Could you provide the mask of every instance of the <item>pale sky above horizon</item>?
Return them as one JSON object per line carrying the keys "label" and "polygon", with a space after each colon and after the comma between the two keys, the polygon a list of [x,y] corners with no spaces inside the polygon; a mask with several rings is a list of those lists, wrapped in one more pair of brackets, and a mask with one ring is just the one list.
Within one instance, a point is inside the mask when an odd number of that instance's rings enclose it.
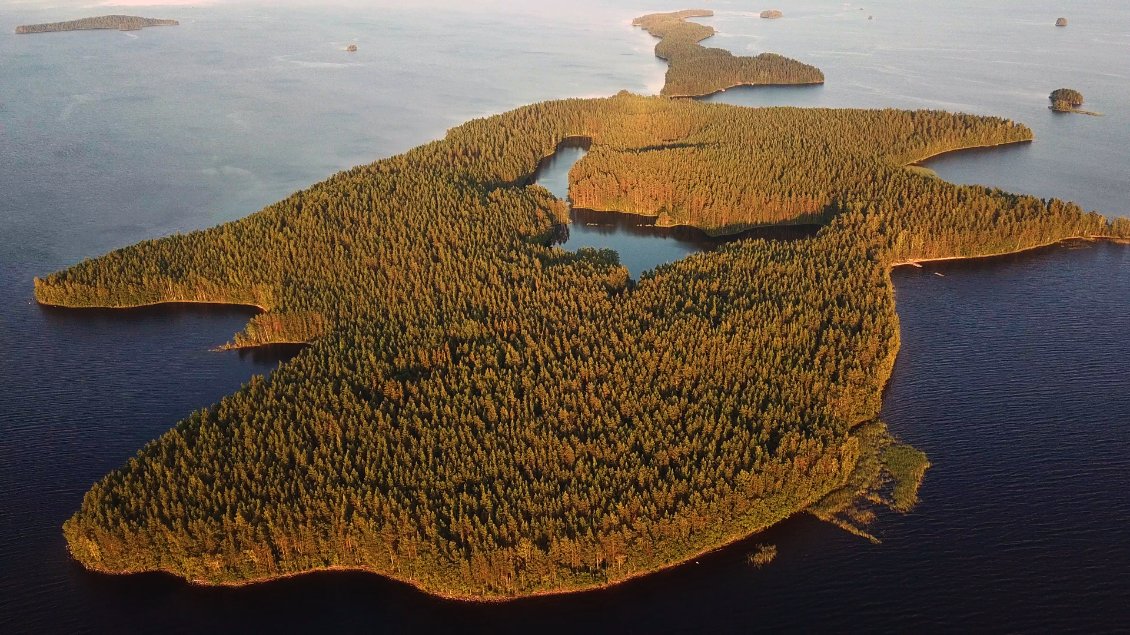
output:
{"label": "pale sky above horizon", "polygon": [[571,0],[567,3],[549,0],[281,0],[0,0],[0,21],[20,19],[15,15],[2,15],[7,12],[15,14],[41,14],[36,17],[44,21],[54,21],[107,13],[133,13],[155,18],[177,18],[176,10],[216,7],[258,6],[265,9],[296,8],[302,9],[355,10],[365,13],[386,10],[450,10],[460,12],[490,12],[517,13],[546,16],[560,15],[574,19],[579,15],[598,20],[606,18],[608,13],[629,15],[639,11],[666,10],[683,7],[684,0],[625,0],[623,4],[598,0]]}
{"label": "pale sky above horizon", "polygon": [[62,8],[72,9],[126,7],[191,7],[244,4],[264,4],[272,6],[291,5],[346,7],[350,6],[365,7],[375,7],[384,6],[397,7],[437,5],[451,5],[466,8],[517,5],[542,4],[533,0],[476,0],[469,2],[454,0],[413,0],[409,3],[402,0],[0,0],[0,6],[6,5],[15,7],[43,9]]}

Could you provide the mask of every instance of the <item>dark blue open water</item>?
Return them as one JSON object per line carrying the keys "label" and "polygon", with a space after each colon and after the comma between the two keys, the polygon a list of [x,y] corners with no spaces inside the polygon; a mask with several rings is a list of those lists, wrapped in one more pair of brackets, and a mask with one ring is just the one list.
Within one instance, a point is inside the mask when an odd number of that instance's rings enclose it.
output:
{"label": "dark blue open water", "polygon": [[[0,0],[0,632],[123,631],[502,631],[746,632],[752,630],[1119,630],[1127,627],[1130,557],[1130,248],[1107,244],[1072,244],[999,259],[896,271],[903,346],[885,401],[885,417],[897,435],[928,452],[933,463],[913,514],[881,516],[875,527],[884,543],[875,546],[807,517],[795,517],[754,540],[776,542],[781,553],[771,566],[756,571],[745,566],[746,543],[611,591],[484,606],[440,601],[373,576],[323,574],[239,590],[196,589],[162,576],[115,578],[88,573],[69,561],[59,529],[91,484],[197,407],[203,407],[287,358],[285,349],[243,355],[208,351],[240,329],[250,314],[233,308],[177,307],[121,312],[54,312],[31,303],[31,278],[143,239],[235,219],[339,169],[406,150],[469,118],[548,98],[657,91],[665,68],[651,56],[652,39],[627,24],[636,14],[687,7],[670,1],[552,3],[500,0],[473,7],[451,2],[234,3],[130,9],[138,14],[181,19],[182,26],[134,33],[100,32],[14,36],[16,24],[74,18],[97,11],[78,0],[42,4]],[[1112,215],[1129,209],[1130,139],[1130,6],[1115,0],[919,3],[879,0],[858,7],[825,0],[790,1],[781,20],[758,21],[747,2],[717,0],[714,44],[742,53],[771,49],[824,67],[829,84],[813,88],[733,90],[711,98],[743,104],[934,107],[1014,117],[1034,127],[1037,143],[1000,151],[950,156],[930,163],[945,178],[1073,199]],[[1078,88],[1104,117],[1056,116],[1046,111],[1046,93],[1063,85]],[[637,259],[643,251],[699,250],[693,237],[634,248],[617,239],[634,277],[655,263]],[[568,248],[601,231],[576,229]],[[1067,30],[1050,26],[1060,14],[1071,19]]]}

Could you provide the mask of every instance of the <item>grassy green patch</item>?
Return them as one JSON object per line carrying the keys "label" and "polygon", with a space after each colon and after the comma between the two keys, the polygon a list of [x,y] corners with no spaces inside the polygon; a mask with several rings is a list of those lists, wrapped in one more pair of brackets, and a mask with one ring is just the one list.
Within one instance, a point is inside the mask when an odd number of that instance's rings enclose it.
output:
{"label": "grassy green patch", "polygon": [[747,555],[747,562],[752,566],[759,568],[768,565],[776,558],[778,551],[776,546],[771,544],[758,544],[755,550]]}
{"label": "grassy green patch", "polygon": [[910,446],[902,444],[894,444],[884,448],[880,456],[883,467],[893,479],[893,488],[890,500],[890,507],[897,511],[906,512],[912,509],[918,502],[918,491],[926,470],[931,466],[924,453]]}

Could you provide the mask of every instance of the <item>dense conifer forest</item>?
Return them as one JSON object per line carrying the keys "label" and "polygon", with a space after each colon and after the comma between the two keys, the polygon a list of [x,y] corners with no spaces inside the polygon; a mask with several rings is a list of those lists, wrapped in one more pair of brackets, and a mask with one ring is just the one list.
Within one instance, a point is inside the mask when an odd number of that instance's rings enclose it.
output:
{"label": "dense conifer forest", "polygon": [[[73,557],[91,569],[116,572],[162,570],[207,584],[238,583],[325,568],[362,568],[451,597],[496,598],[597,587],[661,568],[745,536],[804,509],[850,526],[860,494],[908,509],[926,458],[892,441],[876,418],[899,343],[889,267],[907,260],[1006,253],[1074,237],[1130,236],[1130,220],[1109,221],[1069,203],[951,184],[903,168],[945,150],[1031,140],[1030,130],[1009,120],[928,111],[751,109],[621,94],[612,98],[547,102],[463,124],[442,139],[389,159],[345,171],[237,222],[129,246],[35,281],[38,301],[72,308],[188,301],[246,303],[263,308],[232,345],[306,340],[311,345],[268,377],[257,377],[218,404],[194,413],[93,487],[63,530]],[[566,207],[528,177],[564,138],[591,138],[592,150],[573,170],[573,195],[591,206],[646,212],[719,231],[759,224],[820,221],[825,225],[816,236],[793,241],[743,240],[649,271],[633,282],[613,252],[554,248],[548,239],[567,218]]]}
{"label": "dense conifer forest", "polygon": [[651,14],[634,19],[633,25],[642,27],[661,41],[655,47],[656,56],[667,61],[669,65],[661,95],[673,97],[703,96],[741,85],[818,84],[825,82],[823,74],[818,68],[772,53],[765,53],[752,57],[738,57],[723,49],[703,47],[700,42],[714,35],[715,30],[711,27],[687,21],[688,18],[713,16],[711,10],[685,10],[676,12]]}
{"label": "dense conifer forest", "polygon": [[1084,104],[1084,97],[1079,91],[1068,88],[1061,88],[1053,91],[1049,96],[1051,103],[1051,109],[1061,112],[1072,112]]}

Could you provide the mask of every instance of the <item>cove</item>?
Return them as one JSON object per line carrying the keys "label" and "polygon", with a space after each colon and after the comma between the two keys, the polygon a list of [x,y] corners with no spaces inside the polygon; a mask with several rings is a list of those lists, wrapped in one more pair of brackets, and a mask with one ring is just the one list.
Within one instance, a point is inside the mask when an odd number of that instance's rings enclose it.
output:
{"label": "cove", "polygon": [[[684,226],[668,227],[657,226],[655,217],[626,213],[589,210],[570,206],[570,224],[561,228],[556,239],[557,244],[571,251],[583,248],[608,249],[616,251],[632,278],[638,280],[642,274],[659,266],[677,261],[694,253],[713,250],[722,245],[743,239],[795,240],[815,235],[820,227],[816,225],[791,225],[756,228],[730,235],[712,236],[697,228]],[[569,201],[569,172],[588,152],[588,141],[577,137],[563,141],[554,153],[542,161],[533,177],[533,182],[547,189],[559,199]]]}

